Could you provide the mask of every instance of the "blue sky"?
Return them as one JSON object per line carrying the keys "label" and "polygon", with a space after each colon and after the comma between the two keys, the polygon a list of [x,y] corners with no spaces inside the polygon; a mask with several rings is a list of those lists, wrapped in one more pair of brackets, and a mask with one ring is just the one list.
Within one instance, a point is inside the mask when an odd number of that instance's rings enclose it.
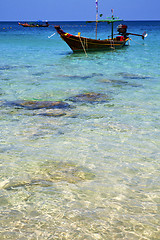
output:
{"label": "blue sky", "polygon": [[[61,21],[76,21],[95,20],[96,11],[95,4],[95,0],[29,0],[25,1],[21,0],[0,0],[0,21],[13,21],[36,20]],[[114,9],[114,15],[124,19],[125,20],[160,20],[160,0],[98,0],[99,8],[99,13],[103,13],[104,18],[111,15],[111,9]]]}

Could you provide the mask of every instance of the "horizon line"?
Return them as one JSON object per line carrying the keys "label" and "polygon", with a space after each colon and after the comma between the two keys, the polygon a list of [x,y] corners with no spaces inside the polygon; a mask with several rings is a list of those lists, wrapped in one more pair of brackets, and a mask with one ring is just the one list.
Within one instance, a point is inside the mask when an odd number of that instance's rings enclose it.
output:
{"label": "horizon line", "polygon": [[[41,21],[56,22],[82,22],[91,21],[95,21],[93,20],[41,20]],[[23,22],[28,21],[26,22],[31,21],[40,21],[38,20],[34,20],[28,19],[30,20],[0,20],[0,22],[19,22],[19,21]],[[157,19],[143,19],[145,20],[141,19],[136,19],[138,20],[121,20],[124,21],[160,21],[160,18],[159,20]]]}

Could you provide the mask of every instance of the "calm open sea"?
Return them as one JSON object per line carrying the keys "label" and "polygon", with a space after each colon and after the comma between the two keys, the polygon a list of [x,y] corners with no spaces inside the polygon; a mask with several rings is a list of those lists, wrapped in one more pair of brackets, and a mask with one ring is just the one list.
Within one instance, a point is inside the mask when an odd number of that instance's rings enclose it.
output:
{"label": "calm open sea", "polygon": [[[81,32],[81,36],[94,37],[95,33],[95,25],[82,22],[68,22],[54,23],[47,28],[24,28],[15,22],[0,22],[0,154],[0,239],[19,240],[106,240],[117,239],[132,240],[160,240],[160,60],[160,21],[150,22],[136,22],[126,22],[129,32],[142,34],[145,30],[149,35],[144,41],[139,37],[131,37],[130,45],[122,49],[105,52],[83,53],[74,54],[58,34],[48,39],[55,31],[53,25],[60,24],[63,30],[72,34]],[[99,24],[98,32],[99,38],[107,38],[110,33],[110,25]],[[55,101],[63,101],[66,107],[61,109],[51,109],[50,105]]]}

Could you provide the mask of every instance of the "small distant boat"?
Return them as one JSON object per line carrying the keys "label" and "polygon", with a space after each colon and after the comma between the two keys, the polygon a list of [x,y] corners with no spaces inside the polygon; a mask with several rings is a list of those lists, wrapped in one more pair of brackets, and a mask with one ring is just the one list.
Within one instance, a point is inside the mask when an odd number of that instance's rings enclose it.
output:
{"label": "small distant boat", "polygon": [[[96,0],[96,6],[97,12],[96,17],[96,21],[88,21],[88,23],[91,22],[96,22],[96,38],[94,39],[83,37],[81,37],[81,33],[78,33],[78,35],[74,35],[67,33],[62,30],[60,26],[55,26],[55,28],[58,33],[61,37],[68,45],[72,50],[74,52],[83,51],[85,52],[90,51],[111,50],[124,47],[129,39],[129,35],[133,35],[140,36],[144,39],[147,35],[145,31],[142,35],[138,34],[128,33],[127,30],[127,26],[125,25],[120,24],[117,28],[118,33],[116,37],[113,36],[115,35],[113,32],[113,26],[114,22],[120,21],[124,21],[122,19],[116,18],[113,15],[113,9],[111,10],[112,14],[111,18],[107,18],[106,20],[98,20],[98,0]],[[110,38],[102,40],[98,39],[97,38],[97,26],[98,22],[104,22],[111,23],[111,34]]]}
{"label": "small distant boat", "polygon": [[18,24],[24,27],[49,27],[49,25],[47,21],[43,22],[45,21],[38,21],[36,22],[32,22],[26,23],[28,22],[22,23],[18,22]]}

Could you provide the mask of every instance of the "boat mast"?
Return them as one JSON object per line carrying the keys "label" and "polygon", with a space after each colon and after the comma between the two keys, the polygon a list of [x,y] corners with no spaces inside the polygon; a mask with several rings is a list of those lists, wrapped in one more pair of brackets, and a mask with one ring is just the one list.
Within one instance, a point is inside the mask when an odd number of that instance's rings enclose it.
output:
{"label": "boat mast", "polygon": [[98,18],[98,0],[96,0],[96,40],[97,38],[97,32]]}
{"label": "boat mast", "polygon": [[[113,41],[113,21],[112,23],[112,34],[111,32],[112,39]],[[112,15],[112,17],[110,18],[114,19],[113,14],[113,9],[111,9]]]}

